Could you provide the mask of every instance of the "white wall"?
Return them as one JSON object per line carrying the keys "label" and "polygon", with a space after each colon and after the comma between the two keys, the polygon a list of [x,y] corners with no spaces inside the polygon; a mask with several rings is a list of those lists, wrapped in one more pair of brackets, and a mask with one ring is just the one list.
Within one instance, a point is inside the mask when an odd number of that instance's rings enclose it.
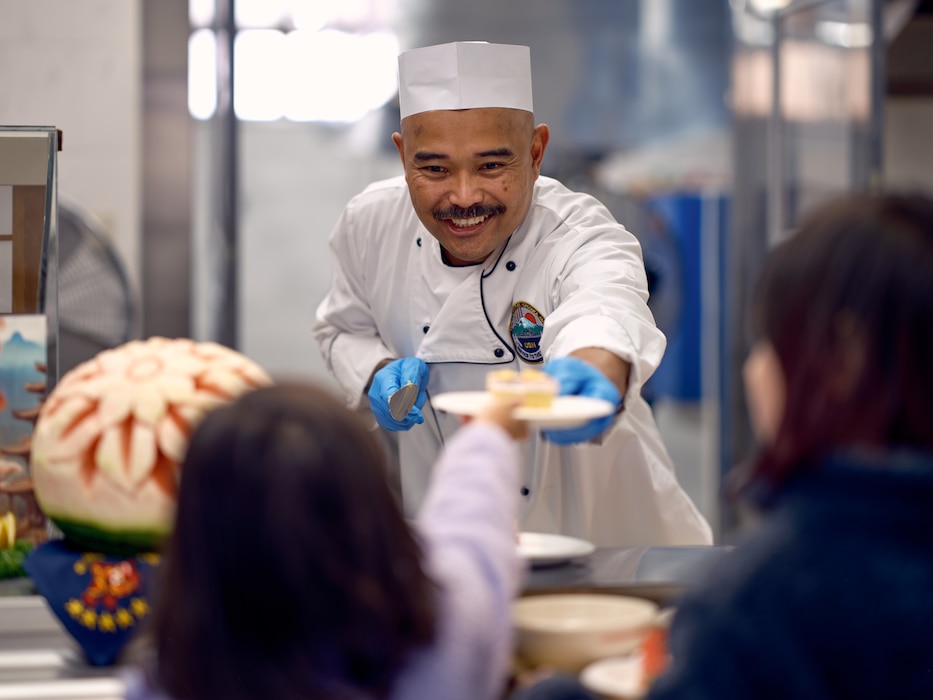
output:
{"label": "white wall", "polygon": [[133,286],[139,289],[141,106],[141,39],[140,14],[141,0],[0,0],[0,125],[32,125],[55,126],[63,130],[63,149],[59,156],[59,197],[71,199],[98,217],[111,236],[128,269]]}
{"label": "white wall", "polygon": [[372,181],[402,173],[400,161],[390,142],[391,152],[373,149],[374,140],[380,138],[376,114],[351,128],[285,122],[240,124],[239,293],[239,349],[275,375],[309,377],[326,382],[332,381],[311,333],[315,310],[329,288],[332,279],[327,239],[346,202]]}

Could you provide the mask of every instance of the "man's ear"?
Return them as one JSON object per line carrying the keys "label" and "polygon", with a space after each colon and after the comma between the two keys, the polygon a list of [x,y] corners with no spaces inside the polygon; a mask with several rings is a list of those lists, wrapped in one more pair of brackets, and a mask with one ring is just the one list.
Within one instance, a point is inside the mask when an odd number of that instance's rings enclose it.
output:
{"label": "man's ear", "polygon": [[403,144],[403,139],[401,133],[397,132],[392,133],[392,139],[398,151],[403,166],[403,168],[405,164]]}
{"label": "man's ear", "polygon": [[549,141],[549,127],[545,124],[540,124],[534,128],[531,143],[531,149],[532,163],[536,177],[540,174],[540,170],[546,148]]}

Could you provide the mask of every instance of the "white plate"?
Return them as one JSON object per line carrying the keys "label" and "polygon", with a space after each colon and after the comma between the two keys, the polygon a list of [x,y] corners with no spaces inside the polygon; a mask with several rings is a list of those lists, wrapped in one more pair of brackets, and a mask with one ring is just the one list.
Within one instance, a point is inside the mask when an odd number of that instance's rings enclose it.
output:
{"label": "white plate", "polygon": [[528,532],[520,532],[518,536],[518,552],[521,557],[528,560],[532,565],[550,565],[564,563],[576,558],[591,555],[595,550],[595,546],[589,541],[562,535]]}
{"label": "white plate", "polygon": [[585,667],[580,674],[580,682],[589,691],[614,700],[637,700],[644,697],[645,691],[643,684],[643,664],[642,655],[638,652],[622,657],[611,657],[594,662]]}
{"label": "white plate", "polygon": [[[534,408],[520,407],[516,409],[515,416],[538,428],[544,429],[561,428],[565,429],[578,426],[596,418],[607,416],[614,412],[615,408],[611,402],[595,398],[576,396],[556,396],[550,408]],[[445,392],[433,397],[431,401],[435,409],[457,415],[472,416],[481,410],[490,400],[490,395],[484,391]]]}

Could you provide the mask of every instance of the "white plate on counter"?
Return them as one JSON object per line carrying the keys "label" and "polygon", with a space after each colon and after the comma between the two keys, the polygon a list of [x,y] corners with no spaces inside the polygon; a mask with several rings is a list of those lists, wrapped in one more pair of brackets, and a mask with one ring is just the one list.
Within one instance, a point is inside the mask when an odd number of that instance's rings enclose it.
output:
{"label": "white plate on counter", "polygon": [[[541,429],[566,429],[583,425],[591,420],[612,414],[616,407],[609,401],[589,397],[573,396],[556,396],[549,408],[518,407],[515,411],[515,417]],[[462,416],[475,416],[491,399],[490,394],[484,391],[445,392],[434,397],[430,400],[436,410]]]}
{"label": "white plate on counter", "polygon": [[595,551],[595,546],[590,542],[585,540],[562,535],[530,532],[519,532],[518,537],[518,554],[533,565],[540,566],[562,564],[578,558],[588,556]]}
{"label": "white plate on counter", "polygon": [[580,674],[580,682],[586,689],[603,697],[615,700],[639,700],[645,696],[645,691],[643,677],[643,659],[640,653],[636,652],[626,656],[605,658],[592,663],[585,667]]}

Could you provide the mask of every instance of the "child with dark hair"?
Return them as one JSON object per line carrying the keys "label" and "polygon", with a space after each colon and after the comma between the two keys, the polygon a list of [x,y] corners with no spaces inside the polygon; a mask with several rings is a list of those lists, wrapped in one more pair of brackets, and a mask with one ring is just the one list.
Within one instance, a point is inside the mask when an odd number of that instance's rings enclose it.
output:
{"label": "child with dark hair", "polygon": [[513,538],[519,476],[514,438],[523,437],[527,428],[511,417],[512,405],[493,404],[459,432],[437,464],[432,489],[416,523],[406,522],[391,490],[380,444],[361,421],[326,391],[304,385],[280,385],[256,390],[210,413],[192,435],[183,465],[175,528],[168,546],[162,583],[152,623],[154,661],[128,678],[127,698],[241,699],[495,698],[504,684],[511,655],[510,602],[519,589],[521,568]]}
{"label": "child with dark hair", "polygon": [[933,327],[933,199],[895,195],[853,196],[828,204],[808,218],[797,233],[774,250],[766,263],[752,307],[752,321],[757,340],[745,366],[744,376],[751,419],[762,446],[741,490],[764,510],[759,528],[722,561],[720,571],[681,601],[670,631],[671,667],[652,686],[651,700],[678,698],[933,698],[933,595]]}
{"label": "child with dark hair", "polygon": [[[891,194],[882,196],[850,196],[825,205],[806,219],[799,231],[772,251],[763,270],[751,309],[755,343],[744,368],[746,395],[761,450],[733,492],[760,509],[761,519],[707,577],[679,600],[669,633],[670,666],[651,686],[647,700],[933,698],[933,434],[933,198]],[[592,697],[575,679],[547,679],[515,695],[516,700],[581,700]]]}

